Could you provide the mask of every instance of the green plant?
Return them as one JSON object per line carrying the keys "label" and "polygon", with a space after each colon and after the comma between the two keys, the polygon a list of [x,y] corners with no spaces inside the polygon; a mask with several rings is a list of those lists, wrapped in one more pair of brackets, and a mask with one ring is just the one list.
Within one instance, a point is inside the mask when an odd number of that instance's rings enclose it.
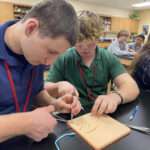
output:
{"label": "green plant", "polygon": [[140,18],[140,16],[139,11],[135,10],[133,10],[129,16],[129,18],[135,20],[139,20]]}

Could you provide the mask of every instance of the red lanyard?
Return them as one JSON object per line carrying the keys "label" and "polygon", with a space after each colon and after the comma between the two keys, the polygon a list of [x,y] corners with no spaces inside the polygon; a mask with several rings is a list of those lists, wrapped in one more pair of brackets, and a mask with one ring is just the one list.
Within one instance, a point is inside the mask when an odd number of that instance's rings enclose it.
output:
{"label": "red lanyard", "polygon": [[[78,65],[79,69],[80,77],[83,83],[85,88],[86,88],[87,92],[88,95],[86,95],[90,98],[88,99],[95,100],[96,98],[96,97],[88,86],[87,82],[85,78],[85,75],[83,74],[85,74],[79,62]],[[94,69],[93,74],[95,78],[96,75],[96,70],[94,65],[93,71]]]}
{"label": "red lanyard", "polygon": [[[9,66],[5,61],[4,63],[7,75],[10,85],[13,98],[13,102],[14,102],[16,108],[16,112],[20,112],[21,111],[18,98],[17,95],[14,82],[12,78],[12,74],[10,70]],[[27,94],[25,102],[23,109],[23,112],[26,112],[27,110],[28,105],[30,100],[32,88],[32,83],[34,74],[32,70],[32,75],[30,81],[29,79]]]}

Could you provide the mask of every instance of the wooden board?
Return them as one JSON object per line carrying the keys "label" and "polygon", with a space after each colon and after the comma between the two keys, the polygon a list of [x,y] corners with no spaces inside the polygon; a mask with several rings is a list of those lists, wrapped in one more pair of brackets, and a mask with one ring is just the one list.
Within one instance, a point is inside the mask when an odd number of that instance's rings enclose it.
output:
{"label": "wooden board", "polygon": [[82,116],[69,121],[68,120],[68,125],[78,134],[90,145],[96,150],[100,150],[111,144],[116,141],[125,136],[129,134],[131,131],[128,127],[107,115],[103,115],[99,117],[92,116],[89,112],[88,114]]}

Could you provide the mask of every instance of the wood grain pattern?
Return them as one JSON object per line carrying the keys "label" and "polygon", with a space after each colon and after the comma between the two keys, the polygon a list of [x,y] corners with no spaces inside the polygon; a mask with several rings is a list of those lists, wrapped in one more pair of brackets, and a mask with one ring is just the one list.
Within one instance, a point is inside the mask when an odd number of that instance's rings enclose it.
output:
{"label": "wood grain pattern", "polygon": [[87,114],[82,116],[69,121],[68,120],[68,125],[76,132],[90,145],[96,150],[100,150],[111,144],[116,141],[125,136],[129,134],[131,131],[128,127],[107,115],[104,115],[100,117],[94,117],[89,113]]}

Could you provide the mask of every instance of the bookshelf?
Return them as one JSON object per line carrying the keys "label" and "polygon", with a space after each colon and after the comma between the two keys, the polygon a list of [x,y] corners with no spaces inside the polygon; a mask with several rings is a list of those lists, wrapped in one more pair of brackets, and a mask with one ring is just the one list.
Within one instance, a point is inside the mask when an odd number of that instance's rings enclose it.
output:
{"label": "bookshelf", "polygon": [[0,18],[0,23],[2,23],[9,20],[14,19],[20,19],[31,9],[32,5],[28,5],[15,3],[7,2],[0,1],[0,11],[1,9]]}
{"label": "bookshelf", "polygon": [[13,9],[14,19],[21,19],[31,8],[31,6],[24,5],[14,4],[13,5]]}

